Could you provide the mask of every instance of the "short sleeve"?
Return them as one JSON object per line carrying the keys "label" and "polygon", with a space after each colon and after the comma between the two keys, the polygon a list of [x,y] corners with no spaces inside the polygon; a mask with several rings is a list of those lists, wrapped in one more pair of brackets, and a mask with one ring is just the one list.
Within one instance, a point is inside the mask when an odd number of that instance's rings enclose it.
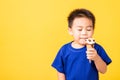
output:
{"label": "short sleeve", "polygon": [[103,48],[102,46],[98,45],[98,47],[94,47],[97,49],[97,52],[107,65],[111,63],[112,61],[109,56],[108,56],[106,52]]}
{"label": "short sleeve", "polygon": [[60,49],[55,58],[52,64],[52,68],[53,67],[59,72],[64,73],[64,66],[62,57],[63,53],[62,49]]}

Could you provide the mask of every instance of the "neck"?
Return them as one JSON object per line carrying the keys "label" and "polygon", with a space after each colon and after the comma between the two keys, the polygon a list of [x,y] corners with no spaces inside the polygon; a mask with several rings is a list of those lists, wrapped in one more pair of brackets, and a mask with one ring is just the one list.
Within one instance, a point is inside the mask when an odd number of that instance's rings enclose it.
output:
{"label": "neck", "polygon": [[75,42],[72,42],[72,47],[78,49],[76,48],[81,48],[85,46],[84,44],[80,44]]}

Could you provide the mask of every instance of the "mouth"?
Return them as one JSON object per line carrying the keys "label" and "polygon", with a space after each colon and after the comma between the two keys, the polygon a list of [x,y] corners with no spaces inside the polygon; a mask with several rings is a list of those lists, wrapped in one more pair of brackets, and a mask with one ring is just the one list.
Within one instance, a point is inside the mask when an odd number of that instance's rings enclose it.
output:
{"label": "mouth", "polygon": [[85,40],[89,38],[79,38]]}
{"label": "mouth", "polygon": [[89,38],[85,36],[81,36],[83,37],[80,37],[80,39],[87,39]]}
{"label": "mouth", "polygon": [[86,42],[86,39],[88,38],[80,38],[80,42],[83,44],[87,43]]}

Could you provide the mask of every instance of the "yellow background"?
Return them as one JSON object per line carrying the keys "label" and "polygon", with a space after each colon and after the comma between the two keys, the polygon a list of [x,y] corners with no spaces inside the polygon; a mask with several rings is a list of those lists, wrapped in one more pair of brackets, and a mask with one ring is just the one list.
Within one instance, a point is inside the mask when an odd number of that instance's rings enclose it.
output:
{"label": "yellow background", "polygon": [[57,52],[62,45],[72,40],[72,37],[68,35],[67,28],[67,17],[70,12],[74,9],[79,8],[84,8],[88,9],[92,11],[96,17],[96,25],[94,37],[96,40],[96,42],[100,43],[105,49],[107,51],[113,62],[108,66],[108,70],[106,74],[100,74],[100,80],[120,80],[119,73],[120,75],[120,46],[119,48],[120,42],[120,21],[119,23],[120,15],[120,1],[118,0],[0,0],[0,80],[57,80],[56,70],[51,67],[51,64],[55,57]]}

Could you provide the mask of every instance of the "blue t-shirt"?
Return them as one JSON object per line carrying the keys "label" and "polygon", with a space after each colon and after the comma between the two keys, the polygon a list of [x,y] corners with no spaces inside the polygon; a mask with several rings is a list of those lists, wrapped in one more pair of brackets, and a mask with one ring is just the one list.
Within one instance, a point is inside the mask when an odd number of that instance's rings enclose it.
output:
{"label": "blue t-shirt", "polygon": [[[93,61],[90,63],[86,56],[86,46],[82,47],[84,48],[76,49],[71,46],[72,41],[71,43],[70,41],[70,43],[68,43],[61,47],[61,48],[56,56],[55,60],[53,61],[52,66],[58,71],[65,74],[66,80],[99,80],[99,77],[98,72],[95,65]],[[106,53],[104,49],[98,44],[96,43],[94,46],[94,47],[97,51],[97,52],[99,55],[104,61],[107,65],[110,63],[111,63],[111,59],[109,57]]]}

